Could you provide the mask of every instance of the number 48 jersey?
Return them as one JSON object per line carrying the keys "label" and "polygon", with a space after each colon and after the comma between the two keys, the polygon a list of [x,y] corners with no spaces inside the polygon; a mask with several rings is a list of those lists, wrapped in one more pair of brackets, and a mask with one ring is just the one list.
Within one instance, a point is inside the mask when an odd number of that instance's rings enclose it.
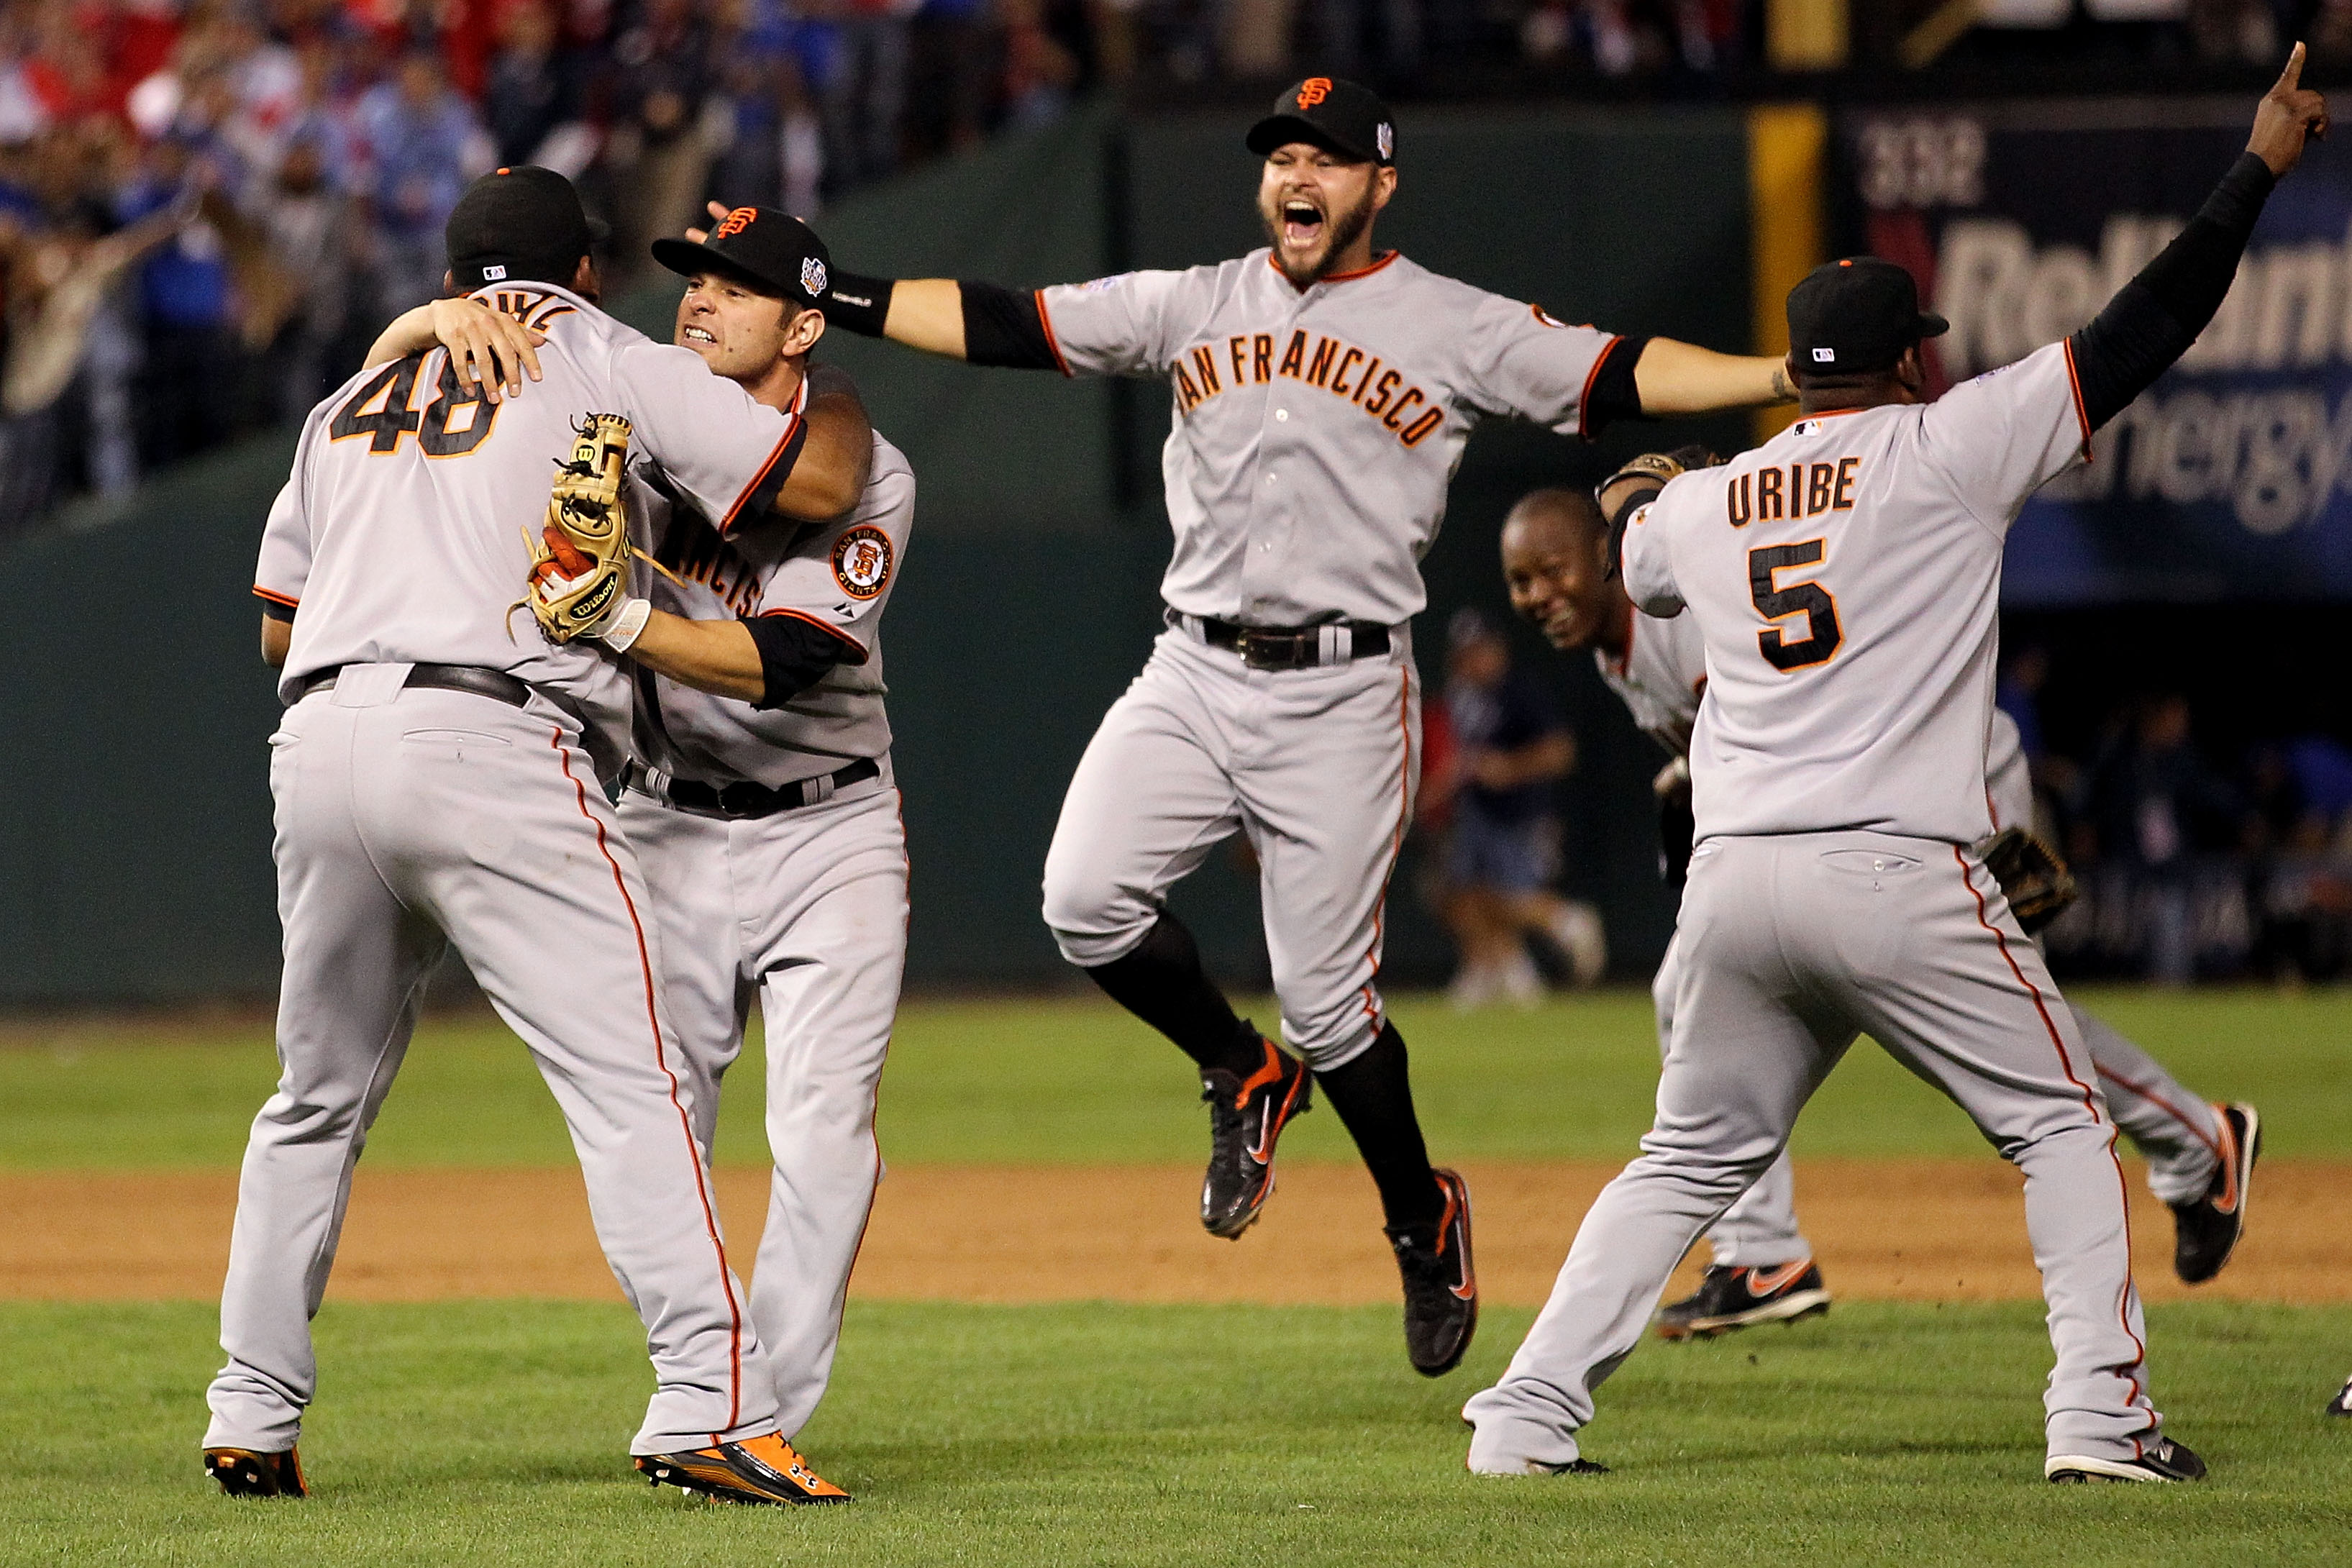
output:
{"label": "number 48 jersey", "polygon": [[2002,547],[2014,516],[2039,486],[2082,458],[2089,434],[2064,342],[1958,387],[1932,405],[1897,405],[1811,416],[1729,464],[1677,477],[1629,526],[1622,549],[1625,587],[1644,614],[1693,616],[1705,643],[1707,680],[1689,752],[1698,837],[1860,829],[1969,844],[1993,830],[1984,776],[1998,640],[1997,613]]}
{"label": "number 48 jersey", "polygon": [[592,750],[617,756],[628,742],[630,689],[618,657],[593,642],[551,645],[520,601],[530,559],[526,541],[541,529],[555,466],[572,454],[574,423],[590,412],[619,415],[632,422],[631,458],[650,458],[724,531],[766,514],[791,465],[784,459],[800,437],[799,417],[761,405],[688,349],[656,343],[564,289],[537,283],[485,288],[473,296],[546,333],[539,353],[544,378],[494,405],[461,384],[443,349],[361,372],[309,415],[290,476],[266,524],[254,593],[294,621],[280,696],[290,700],[309,676],[350,663],[439,662],[503,670],[533,686],[583,721]]}

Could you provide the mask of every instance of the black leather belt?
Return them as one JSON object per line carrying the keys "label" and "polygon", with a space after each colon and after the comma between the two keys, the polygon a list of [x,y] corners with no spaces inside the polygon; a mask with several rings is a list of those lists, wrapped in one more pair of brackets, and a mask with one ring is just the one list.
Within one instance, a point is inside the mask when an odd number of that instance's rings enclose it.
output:
{"label": "black leather belt", "polygon": [[1184,616],[1171,610],[1168,614],[1169,624],[1181,626],[1208,645],[1237,652],[1247,668],[1268,670],[1298,669],[1349,662],[1355,658],[1383,656],[1391,649],[1390,628],[1377,623],[1348,621],[1294,627],[1255,627],[1209,617]]}
{"label": "black leather belt", "polygon": [[[524,681],[505,673],[482,668],[430,663],[413,664],[403,684],[403,689],[432,689],[462,691],[482,696],[518,708],[526,707],[531,689]],[[310,677],[296,691],[294,701],[336,686],[341,666]]]}
{"label": "black leather belt", "polygon": [[774,788],[742,781],[719,787],[701,781],[674,777],[633,762],[626,766],[625,784],[688,814],[730,820],[752,820],[822,803],[850,785],[878,777],[881,771],[877,761],[865,758],[830,774],[803,780]]}

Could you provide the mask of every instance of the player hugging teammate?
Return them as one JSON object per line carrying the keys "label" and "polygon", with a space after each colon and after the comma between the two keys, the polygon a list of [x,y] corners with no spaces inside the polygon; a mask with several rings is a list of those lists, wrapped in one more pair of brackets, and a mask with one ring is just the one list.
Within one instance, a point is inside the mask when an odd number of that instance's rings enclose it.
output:
{"label": "player hugging teammate", "polygon": [[[256,1121],[240,1192],[205,1468],[232,1494],[302,1495],[295,1437],[316,1378],[307,1326],[326,1284],[353,1165],[413,1027],[422,979],[449,942],[534,1053],[573,1131],[600,1240],[648,1330],[658,1387],[632,1453],[647,1479],[741,1503],[845,1503],[791,1447],[828,1379],[847,1276],[880,1170],[871,1119],[904,956],[906,865],[884,713],[877,623],[908,539],[914,482],[846,386],[810,376],[826,259],[817,237],[783,214],[741,208],[709,246],[666,242],[658,258],[688,278],[671,346],[656,345],[599,310],[591,229],[568,183],[547,170],[511,169],[478,182],[449,220],[453,293],[388,327],[362,373],[312,413],[262,547],[263,644],[289,707],[272,760],[286,964],[278,1029],[285,1079]],[[708,1173],[718,1093],[756,989],[763,997],[774,1180],[757,1288],[747,1301],[721,1242]]]}

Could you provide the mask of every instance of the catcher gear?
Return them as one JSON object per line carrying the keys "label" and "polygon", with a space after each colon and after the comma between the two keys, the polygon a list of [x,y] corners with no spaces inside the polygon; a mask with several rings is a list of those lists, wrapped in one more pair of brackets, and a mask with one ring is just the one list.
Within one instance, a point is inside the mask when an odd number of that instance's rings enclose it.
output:
{"label": "catcher gear", "polygon": [[2011,826],[1975,845],[1975,852],[1999,880],[2021,929],[2032,934],[2054,921],[2077,897],[2077,885],[2064,859],[2041,838],[2021,827]]}
{"label": "catcher gear", "polygon": [[559,644],[604,632],[625,606],[630,551],[625,513],[621,496],[632,426],[619,416],[589,413],[572,426],[578,436],[570,461],[559,462],[540,539],[527,541],[532,552],[526,602],[549,639]]}

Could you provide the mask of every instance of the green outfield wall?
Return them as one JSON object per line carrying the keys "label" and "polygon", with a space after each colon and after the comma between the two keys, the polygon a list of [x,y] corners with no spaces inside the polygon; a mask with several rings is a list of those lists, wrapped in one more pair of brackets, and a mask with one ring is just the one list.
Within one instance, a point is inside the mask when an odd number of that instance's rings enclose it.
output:
{"label": "green outfield wall", "polygon": [[[0,730],[9,763],[0,780],[0,1003],[23,1005],[268,993],[277,959],[265,744],[276,710],[248,591],[257,532],[290,456],[291,437],[273,436],[160,476],[124,503],[84,507],[3,555],[15,607],[0,623]],[[860,377],[879,426],[910,454],[919,479],[919,518],[885,636],[914,866],[913,984],[1031,985],[1066,976],[1036,918],[1038,873],[1064,783],[1097,718],[1140,664],[1157,624],[1156,580],[1169,552],[1156,455],[1170,413],[1160,384],[1084,382],[926,361],[885,344],[829,339],[826,351]],[[1751,342],[1751,262],[1771,216],[1751,196],[1749,119],[1735,110],[1621,113],[1522,110],[1416,116],[1404,126],[1402,191],[1381,236],[1428,266],[1626,332],[1666,332],[1728,349]],[[962,275],[1032,286],[1122,268],[1211,261],[1255,245],[1255,165],[1227,116],[1131,122],[1098,106],[1050,131],[994,145],[843,205],[822,222],[839,264],[863,273]],[[1584,745],[1580,772],[1563,788],[1568,887],[1602,902],[1623,973],[1647,973],[1671,921],[1653,870],[1645,781],[1657,762],[1583,659],[1559,661],[1528,639],[1527,657],[1546,661]],[[1432,606],[1419,635],[1423,668],[1437,678],[1444,616],[1465,602],[1503,609],[1493,544],[1501,512],[1527,487],[1589,479],[1654,437],[1623,430],[1590,447],[1521,426],[1495,426],[1474,440],[1458,476],[1449,525],[1427,562]],[[1179,896],[1220,971],[1241,982],[1263,975],[1253,885],[1240,863],[1218,858]],[[1390,964],[1404,979],[1442,977],[1449,955],[1406,867],[1393,891]],[[675,290],[656,289],[621,303],[624,315],[665,337]],[[1740,442],[1742,420],[1676,427],[1675,438]]]}

